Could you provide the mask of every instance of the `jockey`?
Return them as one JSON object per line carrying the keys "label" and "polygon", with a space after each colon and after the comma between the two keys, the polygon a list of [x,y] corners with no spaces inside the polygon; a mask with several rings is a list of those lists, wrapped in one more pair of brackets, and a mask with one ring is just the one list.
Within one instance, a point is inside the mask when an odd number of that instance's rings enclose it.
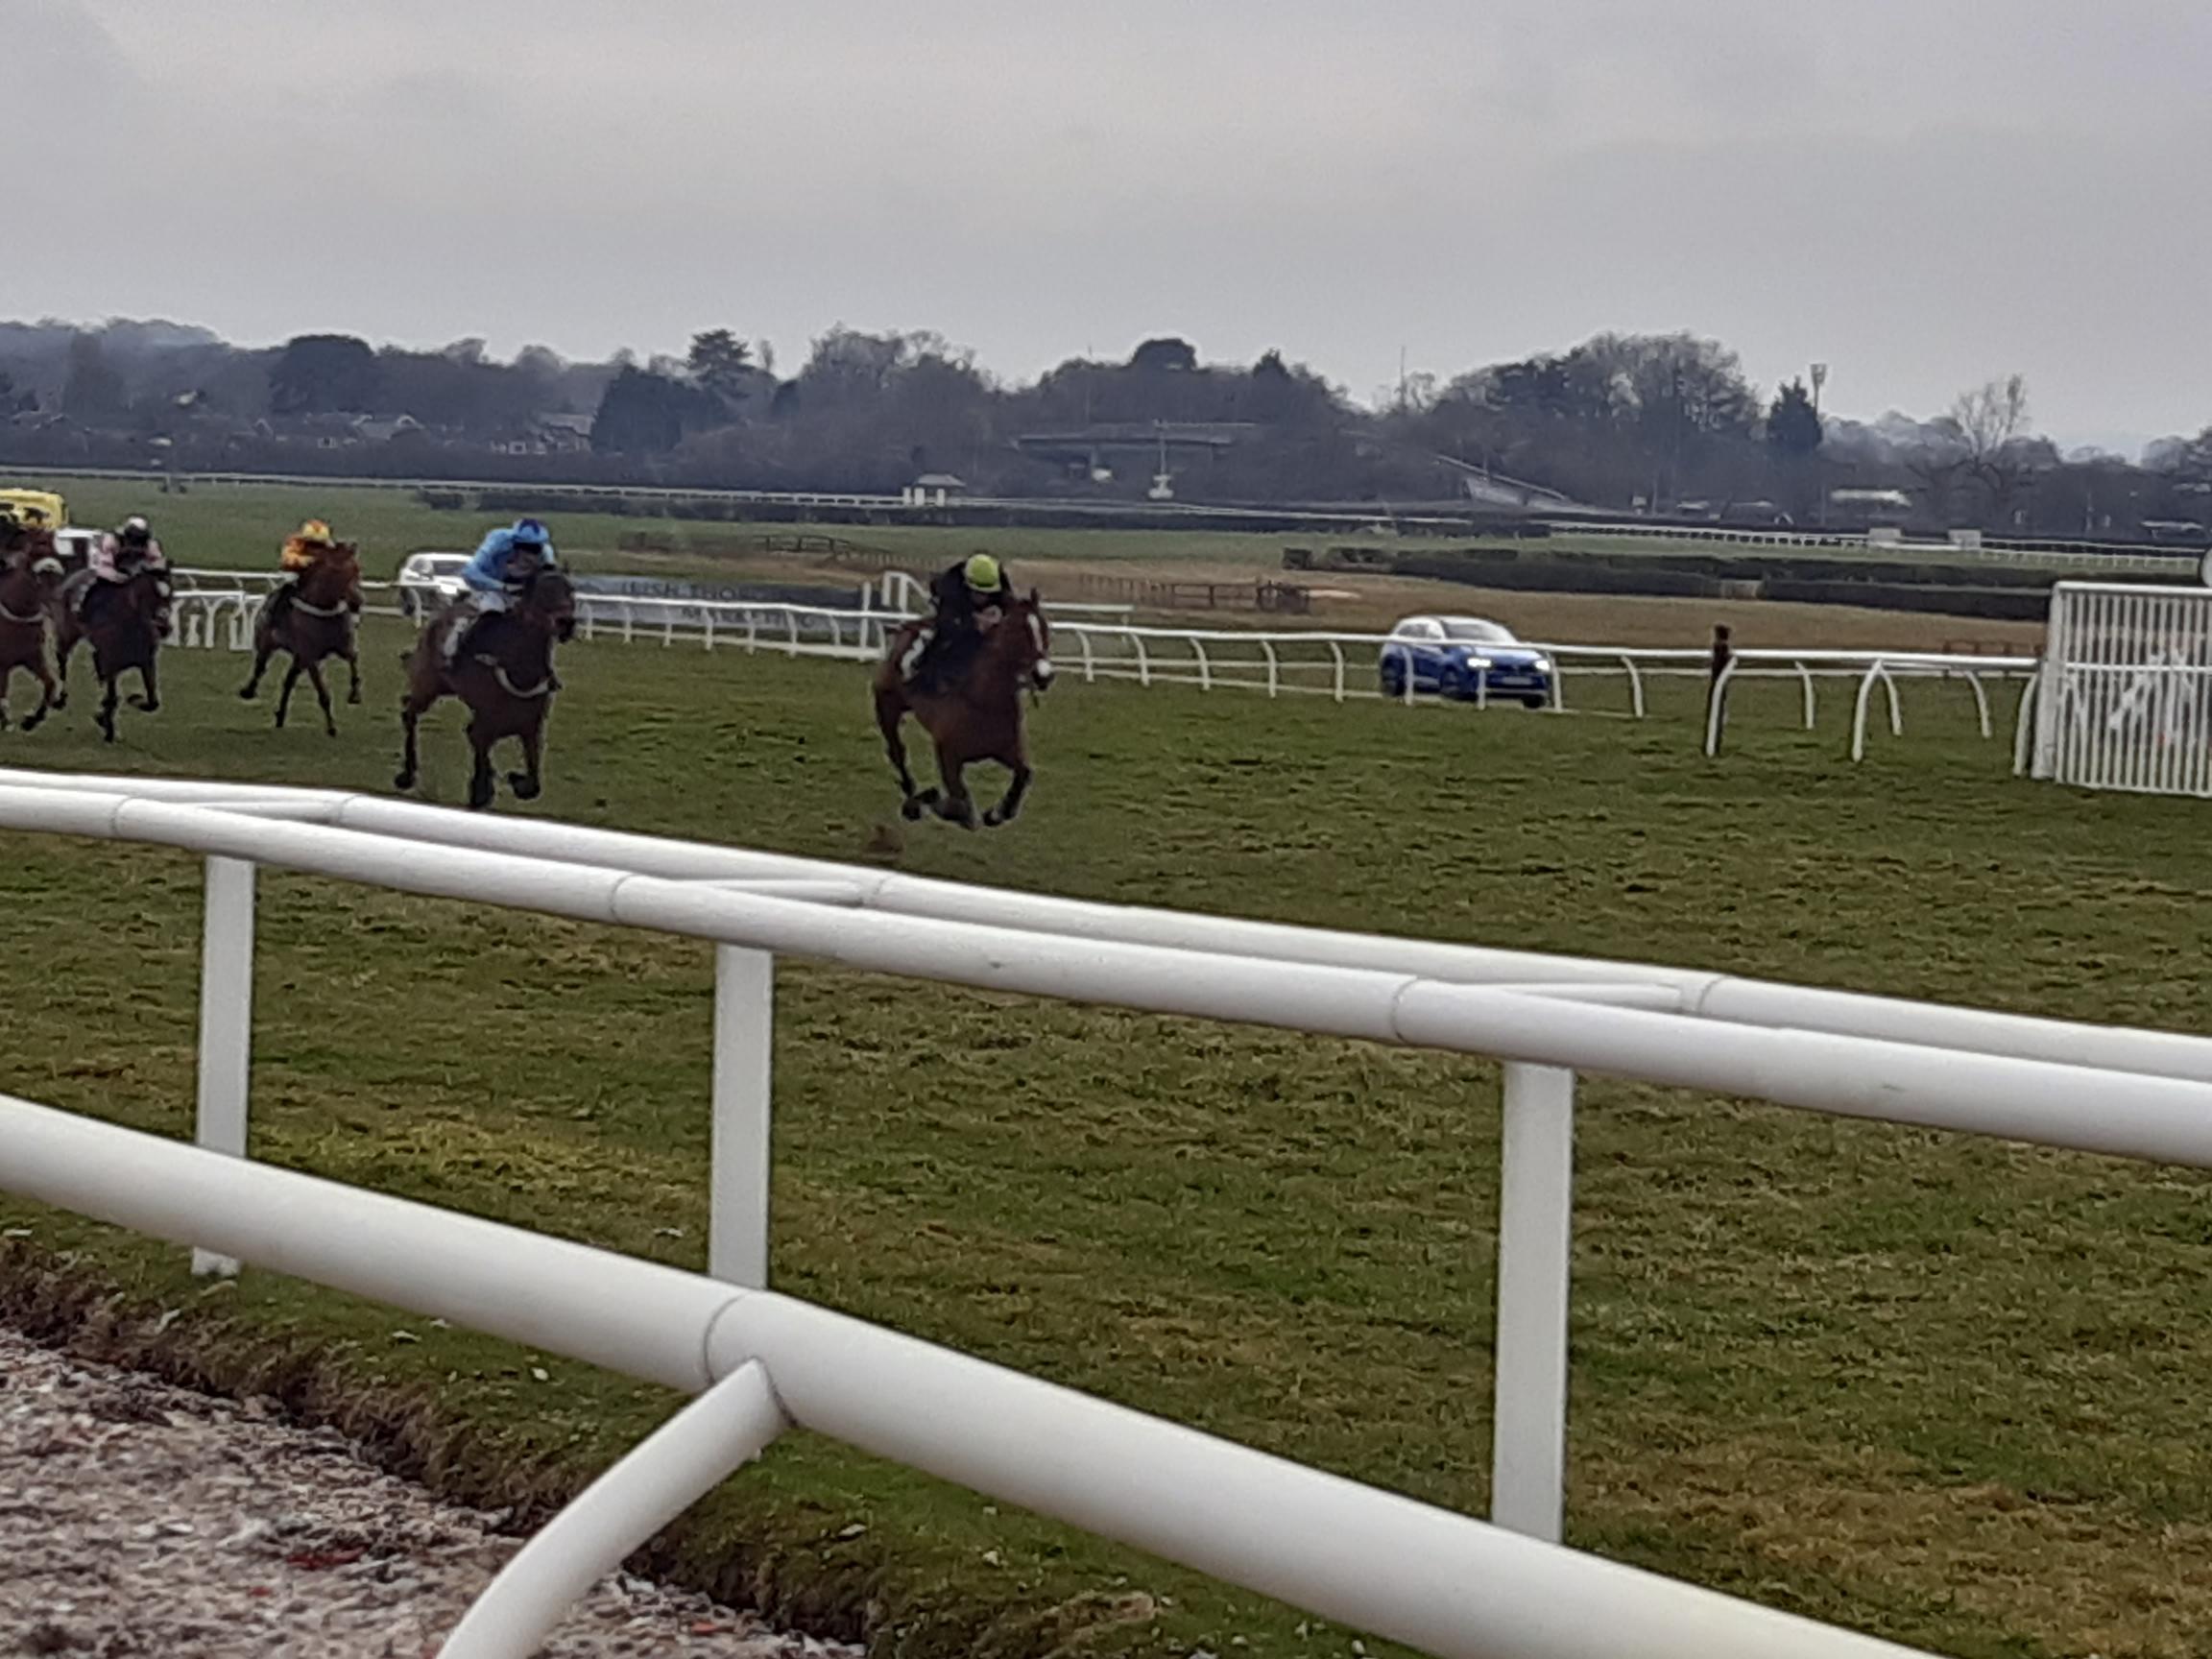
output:
{"label": "jockey", "polygon": [[444,659],[449,665],[486,617],[504,612],[530,572],[558,564],[547,528],[537,519],[525,517],[512,526],[493,530],[485,537],[460,576],[469,590],[447,629],[444,643]]}
{"label": "jockey", "polygon": [[103,535],[89,551],[87,566],[94,578],[78,594],[77,609],[80,617],[85,616],[92,595],[103,590],[106,585],[125,583],[142,569],[166,570],[166,560],[158,541],[153,538],[147,518],[134,515],[127,518],[116,532]]}
{"label": "jockey", "polygon": [[933,677],[956,667],[966,648],[980,637],[979,612],[996,609],[1002,616],[1014,601],[1013,587],[996,558],[980,552],[941,571],[928,585],[934,607],[922,650],[909,664],[908,679],[919,686],[928,685]]}
{"label": "jockey", "polygon": [[272,622],[280,620],[284,610],[294,596],[301,580],[319,559],[332,548],[334,541],[330,528],[325,521],[311,519],[303,523],[283,544],[279,558],[280,577],[273,589],[267,613]]}

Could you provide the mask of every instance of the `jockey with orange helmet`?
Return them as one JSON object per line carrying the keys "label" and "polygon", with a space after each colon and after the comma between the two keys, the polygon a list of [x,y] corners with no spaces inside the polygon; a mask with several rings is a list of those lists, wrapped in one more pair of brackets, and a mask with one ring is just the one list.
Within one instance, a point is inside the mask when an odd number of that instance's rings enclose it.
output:
{"label": "jockey with orange helmet", "polygon": [[979,613],[994,610],[1002,614],[1014,603],[1014,589],[998,561],[987,553],[978,552],[940,572],[928,585],[934,607],[922,650],[909,663],[908,678],[918,685],[927,685],[958,665],[968,648],[980,637]]}
{"label": "jockey with orange helmet", "polygon": [[279,557],[280,575],[271,593],[266,613],[272,622],[279,619],[294,596],[301,578],[335,544],[331,530],[325,521],[310,518],[283,542]]}

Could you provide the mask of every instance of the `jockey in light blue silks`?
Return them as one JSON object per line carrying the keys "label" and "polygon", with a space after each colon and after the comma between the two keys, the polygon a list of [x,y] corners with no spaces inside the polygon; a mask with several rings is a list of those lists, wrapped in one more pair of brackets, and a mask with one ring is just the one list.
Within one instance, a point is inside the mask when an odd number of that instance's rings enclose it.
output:
{"label": "jockey in light blue silks", "polygon": [[488,532],[460,576],[469,591],[445,633],[444,658],[449,665],[486,617],[504,612],[531,571],[558,565],[548,529],[536,518],[522,518],[514,525]]}

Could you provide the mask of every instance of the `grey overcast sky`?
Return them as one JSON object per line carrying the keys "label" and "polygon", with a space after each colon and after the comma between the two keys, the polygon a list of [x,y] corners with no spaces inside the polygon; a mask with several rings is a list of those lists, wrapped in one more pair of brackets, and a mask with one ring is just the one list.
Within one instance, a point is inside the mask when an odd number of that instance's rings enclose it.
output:
{"label": "grey overcast sky", "polygon": [[2066,441],[2125,443],[2212,422],[2212,0],[1118,0],[1082,6],[1041,0],[0,0],[10,84],[38,100],[0,136],[0,197],[16,230],[0,264],[0,316],[163,315],[258,342],[327,327],[422,345],[483,334],[502,352],[540,340],[572,355],[679,349],[693,329],[719,325],[772,340],[789,364],[826,325],[936,328],[1016,379],[1087,348],[1118,355],[1150,332],[1182,332],[1216,360],[1280,346],[1366,399],[1408,362],[1444,373],[1615,330],[1698,330],[1733,344],[1763,387],[1824,358],[1835,410],[1936,412],[1969,382],[2025,371],[2040,425]]}

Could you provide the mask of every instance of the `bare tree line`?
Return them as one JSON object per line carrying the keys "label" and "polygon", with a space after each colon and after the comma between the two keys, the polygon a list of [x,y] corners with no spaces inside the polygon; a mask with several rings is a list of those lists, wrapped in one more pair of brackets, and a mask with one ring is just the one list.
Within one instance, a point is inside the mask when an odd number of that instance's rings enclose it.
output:
{"label": "bare tree line", "polygon": [[1588,506],[1734,521],[1813,523],[1877,517],[2032,534],[2143,537],[2212,519],[2212,430],[2160,445],[2143,460],[2061,454],[2032,431],[2028,383],[2014,373],[1968,389],[1936,417],[1853,421],[1820,412],[1802,379],[1763,394],[1722,344],[1693,335],[1600,334],[1567,350],[1443,376],[1410,372],[1372,408],[1275,350],[1249,364],[1208,364],[1187,340],[1162,335],[1117,360],[1071,358],[1026,384],[1005,383],[938,333],[829,329],[786,375],[770,347],[726,328],[701,330],[685,355],[573,363],[539,346],[498,362],[474,339],[422,352],[326,333],[261,349],[231,346],[203,328],[117,321],[91,330],[56,324],[0,324],[0,460],[16,463],[178,466],[829,490],[893,491],[926,475],[992,493],[1282,503],[1463,500],[1469,479],[1545,491]]}

